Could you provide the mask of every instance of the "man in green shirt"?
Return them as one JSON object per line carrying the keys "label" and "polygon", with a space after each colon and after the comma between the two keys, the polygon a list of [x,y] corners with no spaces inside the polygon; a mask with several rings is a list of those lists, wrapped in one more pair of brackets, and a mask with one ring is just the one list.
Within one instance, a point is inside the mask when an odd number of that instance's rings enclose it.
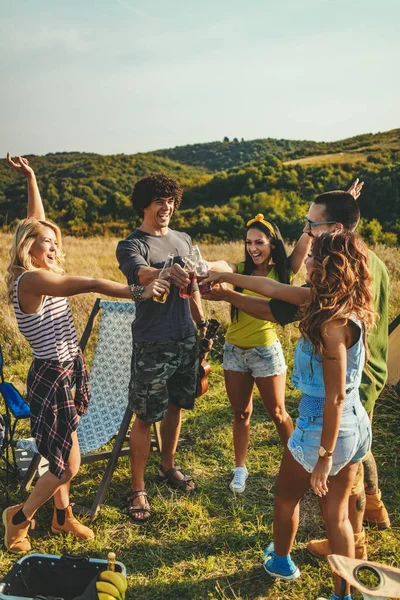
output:
{"label": "man in green shirt", "polygon": [[[380,315],[375,326],[368,336],[369,355],[360,386],[360,398],[371,419],[374,406],[385,384],[387,377],[389,279],[385,264],[369,249],[369,265],[373,279],[372,290],[375,311]],[[356,557],[366,558],[366,546],[363,519],[380,529],[390,527],[389,517],[381,498],[376,463],[372,453],[369,453],[359,470],[349,503],[349,516],[355,535]],[[246,296],[223,286],[203,298],[214,300],[225,300],[256,318],[268,320],[284,325],[297,320],[298,307],[308,300],[310,292],[306,286],[301,287],[288,285],[280,288],[280,300],[268,300],[261,298]],[[310,207],[307,216],[307,223],[303,231],[314,237],[322,233],[342,229],[356,230],[360,217],[360,211],[355,199],[357,183],[348,192],[338,191],[324,193],[317,197]],[[330,553],[328,540],[314,540],[308,544],[308,548],[314,555],[322,557]]]}

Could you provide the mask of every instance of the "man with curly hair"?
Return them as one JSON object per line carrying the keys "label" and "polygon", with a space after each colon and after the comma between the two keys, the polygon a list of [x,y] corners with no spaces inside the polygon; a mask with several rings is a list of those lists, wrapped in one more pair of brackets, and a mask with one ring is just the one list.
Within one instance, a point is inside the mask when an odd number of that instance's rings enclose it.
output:
{"label": "man with curly hair", "polygon": [[150,428],[152,423],[161,421],[161,436],[162,446],[159,479],[168,482],[171,487],[189,494],[194,488],[194,481],[173,463],[181,426],[181,409],[193,409],[196,393],[199,359],[198,328],[200,337],[204,337],[206,324],[204,320],[200,294],[197,287],[190,299],[180,298],[179,289],[191,283],[182,266],[181,258],[188,254],[192,246],[191,239],[187,234],[170,229],[169,224],[172,215],[180,206],[183,190],[173,178],[161,173],[154,173],[137,180],[131,198],[134,209],[142,219],[141,225],[124,240],[118,243],[117,256],[120,268],[130,284],[147,285],[159,276],[168,254],[173,253],[175,258],[168,275],[171,284],[171,291],[165,303],[138,301],[136,312],[136,318],[132,324],[133,346],[129,402],[136,417],[130,433],[130,455],[132,479],[132,492],[129,498],[128,510],[133,521],[140,524],[150,519],[151,511],[145,490],[144,476],[150,449]]}

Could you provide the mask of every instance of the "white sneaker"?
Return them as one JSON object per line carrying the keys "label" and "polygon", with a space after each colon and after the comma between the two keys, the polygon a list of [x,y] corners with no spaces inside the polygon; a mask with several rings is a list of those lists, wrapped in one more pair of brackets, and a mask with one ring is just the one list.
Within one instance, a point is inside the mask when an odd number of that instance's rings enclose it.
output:
{"label": "white sneaker", "polygon": [[244,492],[246,487],[246,481],[248,477],[248,471],[245,465],[244,467],[236,467],[233,471],[234,476],[229,486],[230,490],[234,493],[240,494]]}

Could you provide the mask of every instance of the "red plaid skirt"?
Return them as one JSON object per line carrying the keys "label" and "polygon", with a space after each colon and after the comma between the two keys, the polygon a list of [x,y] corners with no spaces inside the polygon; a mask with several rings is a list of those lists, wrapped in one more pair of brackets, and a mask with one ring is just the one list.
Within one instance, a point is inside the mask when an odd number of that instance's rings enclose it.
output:
{"label": "red plaid skirt", "polygon": [[[57,477],[61,479],[66,468],[72,445],[71,434],[77,429],[79,420],[78,416],[86,413],[89,405],[90,395],[89,376],[83,355],[79,351],[73,362],[61,363],[53,360],[35,359],[30,368],[27,381],[28,391],[28,400],[30,404],[31,416],[31,431],[36,443],[39,453],[49,461],[49,471]],[[71,389],[76,386],[76,392],[74,398]]]}

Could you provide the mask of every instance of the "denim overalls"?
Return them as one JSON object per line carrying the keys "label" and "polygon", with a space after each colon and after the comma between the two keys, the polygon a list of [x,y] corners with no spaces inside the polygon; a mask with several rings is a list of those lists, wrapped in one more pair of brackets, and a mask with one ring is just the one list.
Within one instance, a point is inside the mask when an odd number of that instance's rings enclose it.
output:
{"label": "denim overalls", "polygon": [[[301,336],[296,348],[292,384],[302,392],[302,396],[299,407],[299,417],[296,422],[296,427],[288,443],[288,448],[293,456],[308,472],[312,472],[318,460],[318,449],[321,443],[325,397],[325,389],[321,356],[314,353],[312,344]],[[358,388],[360,384],[365,360],[365,351],[362,337],[362,325],[357,319],[351,319],[360,329],[360,335],[358,340],[347,352],[346,393],[337,441],[335,447],[330,475],[336,475],[348,462],[360,462],[367,454],[371,446],[372,438],[370,421],[366,412],[360,401]]]}

